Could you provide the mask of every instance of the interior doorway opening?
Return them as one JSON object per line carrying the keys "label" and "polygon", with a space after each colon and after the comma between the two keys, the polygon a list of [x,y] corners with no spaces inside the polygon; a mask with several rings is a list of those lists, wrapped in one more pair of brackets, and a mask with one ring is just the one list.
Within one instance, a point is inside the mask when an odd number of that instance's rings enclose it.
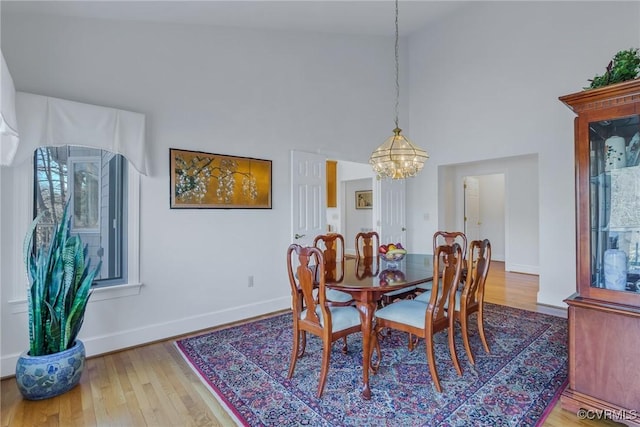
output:
{"label": "interior doorway opening", "polygon": [[336,163],[336,202],[335,206],[326,208],[326,216],[327,232],[334,232],[342,234],[345,240],[345,254],[350,255],[355,255],[355,235],[361,231],[375,230],[376,223],[374,206],[358,206],[356,196],[362,192],[371,192],[372,204],[376,203],[378,197],[375,182],[375,176],[369,164],[353,162],[336,159],[328,160]]}
{"label": "interior doorway opening", "polygon": [[505,177],[504,173],[494,174],[470,176],[463,177],[464,207],[464,231],[469,241],[488,238],[491,242],[492,248],[492,259],[496,261],[505,261]]}
{"label": "interior doorway opening", "polygon": [[[478,203],[496,203],[491,200],[503,193],[503,220],[493,219],[502,223],[504,237],[492,229],[499,230],[499,226],[491,222],[486,224],[487,218],[480,219],[479,237],[492,239],[492,259],[505,261],[505,271],[533,274],[539,274],[539,165],[537,153],[518,156],[485,160],[476,162],[438,166],[438,221],[437,228],[443,230],[464,230],[468,228],[465,224],[465,197],[464,180],[468,177],[485,177],[489,180],[496,175],[503,175],[504,184],[488,183],[484,186],[480,186]],[[503,242],[502,249],[498,243]]]}

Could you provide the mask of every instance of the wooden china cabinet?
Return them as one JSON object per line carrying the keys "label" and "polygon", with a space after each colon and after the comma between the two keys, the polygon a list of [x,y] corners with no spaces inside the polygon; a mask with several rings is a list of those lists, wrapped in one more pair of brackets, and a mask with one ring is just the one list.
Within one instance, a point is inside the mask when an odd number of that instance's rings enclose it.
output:
{"label": "wooden china cabinet", "polygon": [[565,301],[568,305],[569,345],[569,383],[561,397],[562,407],[575,413],[584,408],[590,417],[600,417],[640,427],[640,113],[640,79],[626,82],[563,96],[559,99],[576,113],[575,126],[577,269],[577,291]]}

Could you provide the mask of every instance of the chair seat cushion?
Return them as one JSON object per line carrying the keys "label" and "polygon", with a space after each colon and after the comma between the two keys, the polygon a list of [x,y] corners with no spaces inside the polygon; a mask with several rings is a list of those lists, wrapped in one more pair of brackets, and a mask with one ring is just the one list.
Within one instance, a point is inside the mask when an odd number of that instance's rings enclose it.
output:
{"label": "chair seat cushion", "polygon": [[[332,332],[336,332],[362,324],[361,323],[359,311],[354,307],[348,306],[346,307],[328,307],[331,314]],[[316,308],[316,313],[320,321],[320,325],[324,327],[324,321],[321,309],[318,305]],[[303,320],[306,316],[307,311],[306,309],[301,312],[300,317]]]}
{"label": "chair seat cushion", "polygon": [[[419,285],[417,285],[417,290],[419,290],[426,291],[419,295],[414,298],[415,300],[422,301],[428,303],[430,298],[432,287],[432,281]],[[442,286],[442,282],[440,278],[439,281],[439,286]]]}
{"label": "chair seat cushion", "polygon": [[352,296],[348,293],[341,291],[333,289],[326,289],[325,296],[328,301],[344,303],[349,302],[353,300]]}
{"label": "chair seat cushion", "polygon": [[428,306],[429,305],[422,302],[418,302],[414,300],[403,300],[387,305],[387,306],[377,310],[375,314],[376,318],[389,320],[395,322],[409,325],[418,328],[425,328],[425,317]]}
{"label": "chair seat cushion", "polygon": [[427,290],[419,295],[417,295],[414,299],[414,301],[417,301],[425,303],[429,303],[431,296],[432,293],[431,290]]}

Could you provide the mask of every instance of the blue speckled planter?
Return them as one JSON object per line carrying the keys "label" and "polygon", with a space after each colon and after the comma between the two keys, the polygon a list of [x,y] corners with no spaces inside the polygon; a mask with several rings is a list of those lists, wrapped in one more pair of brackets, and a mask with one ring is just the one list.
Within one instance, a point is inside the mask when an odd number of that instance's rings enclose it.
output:
{"label": "blue speckled planter", "polygon": [[18,387],[24,398],[31,400],[40,400],[56,396],[65,393],[77,385],[83,372],[85,361],[85,349],[83,343],[77,339],[75,345],[69,349],[55,354],[31,357],[27,352],[23,352],[16,363],[16,379]]}

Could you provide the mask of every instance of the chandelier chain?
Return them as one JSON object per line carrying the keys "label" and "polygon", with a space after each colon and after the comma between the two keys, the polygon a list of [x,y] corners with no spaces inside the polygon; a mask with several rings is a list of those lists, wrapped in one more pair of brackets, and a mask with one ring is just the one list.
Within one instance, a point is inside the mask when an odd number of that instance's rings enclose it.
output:
{"label": "chandelier chain", "polygon": [[395,96],[395,128],[392,136],[387,139],[384,143],[374,150],[369,159],[369,162],[379,178],[403,179],[416,176],[420,172],[429,156],[426,151],[416,146],[402,134],[399,125],[399,98],[400,94],[399,73],[399,17],[398,8],[399,0],[395,0]]}
{"label": "chandelier chain", "polygon": [[399,77],[399,44],[398,5],[398,0],[396,0],[395,3],[395,87],[396,91],[395,110],[395,127],[398,128],[399,120],[399,98],[400,94]]}

